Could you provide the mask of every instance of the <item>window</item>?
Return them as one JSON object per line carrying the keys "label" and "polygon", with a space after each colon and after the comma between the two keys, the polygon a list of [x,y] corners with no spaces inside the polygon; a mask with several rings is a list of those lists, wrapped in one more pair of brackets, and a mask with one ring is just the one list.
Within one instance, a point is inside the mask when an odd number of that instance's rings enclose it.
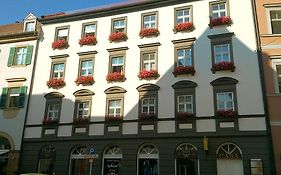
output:
{"label": "window", "polygon": [[104,152],[103,157],[103,175],[112,174],[119,174],[122,162],[121,162],[123,155],[122,156],[122,151],[120,147],[116,145],[112,145],[108,147],[107,147]]}
{"label": "window", "polygon": [[20,87],[14,87],[4,88],[2,89],[2,93],[0,101],[0,108],[23,108],[25,103],[25,98],[27,90],[27,88],[26,86],[22,86]]}
{"label": "window", "polygon": [[52,74],[52,78],[60,79],[64,78],[64,76],[65,64],[63,63],[54,63],[53,66]]}
{"label": "window", "polygon": [[276,8],[272,8],[268,9],[268,13],[269,13],[268,15],[270,19],[269,18],[270,22],[269,26],[271,29],[271,34],[281,34],[281,7],[274,7]]}
{"label": "window", "polygon": [[124,68],[124,57],[122,56],[115,56],[117,57],[112,57],[111,60],[111,68],[110,72],[113,72],[111,73],[116,72],[123,73],[124,69],[123,66]]}
{"label": "window", "polygon": [[151,52],[149,53],[143,53],[142,58],[143,64],[142,64],[143,66],[143,70],[155,70],[156,68],[156,54],[155,52]]}
{"label": "window", "polygon": [[217,105],[217,110],[234,110],[234,101],[233,92],[219,92],[221,93],[216,93]]}
{"label": "window", "polygon": [[38,173],[51,174],[53,174],[54,170],[55,154],[55,148],[52,146],[48,145],[44,147],[43,148],[40,152],[39,157]]}
{"label": "window", "polygon": [[144,29],[151,28],[158,28],[157,19],[158,21],[157,16],[157,12],[152,12],[150,13],[142,14],[142,28],[146,28]]}
{"label": "window", "polygon": [[116,99],[114,100],[109,100],[108,111],[108,115],[111,116],[115,116],[113,117],[120,116],[121,112],[121,99]]}
{"label": "window", "polygon": [[81,76],[89,76],[93,75],[93,60],[81,60],[81,71],[80,69]]}
{"label": "window", "polygon": [[250,159],[251,173],[251,175],[261,175],[265,174],[263,172],[263,163],[261,159]]}
{"label": "window", "polygon": [[75,97],[75,109],[74,114],[75,112],[74,119],[77,120],[79,122],[78,120],[81,120],[86,119],[84,120],[89,120],[91,112],[91,105],[92,97],[94,94],[95,93],[89,90],[83,89],[77,91],[73,94]]}
{"label": "window", "polygon": [[155,114],[156,100],[155,98],[143,98],[142,101],[142,113],[145,114]]}
{"label": "window", "polygon": [[214,48],[213,47],[214,53],[215,63],[223,62],[224,61],[228,62],[231,61],[230,56],[230,44],[226,43],[228,44],[218,44],[213,46]]}
{"label": "window", "polygon": [[192,66],[192,49],[190,48],[187,48],[183,49],[177,49],[177,64],[178,68],[180,66]]}
{"label": "window", "polygon": [[210,5],[211,11],[211,15],[212,19],[226,16],[230,16],[228,15],[227,6],[227,2],[225,1],[214,1],[216,2],[211,2]]}
{"label": "window", "polygon": [[97,24],[96,22],[91,22],[93,23],[87,23],[83,24],[82,29],[82,36],[96,36]]}
{"label": "window", "polygon": [[47,119],[52,120],[58,120],[60,115],[61,104],[48,104]]}
{"label": "window", "polygon": [[62,99],[64,96],[63,94],[56,92],[53,92],[49,93],[44,96],[46,99],[45,115],[44,120],[46,125],[48,122],[55,121],[53,122],[57,121],[58,122],[60,118],[61,112]]}
{"label": "window", "polygon": [[124,94],[126,91],[126,90],[120,87],[115,86],[110,88],[105,91],[107,98],[106,115],[106,117],[113,118],[121,118],[123,117],[124,105]]}
{"label": "window", "polygon": [[138,164],[138,175],[159,175],[159,152],[158,148],[151,144],[146,144],[140,147],[142,148],[139,149],[137,158]]}
{"label": "window", "polygon": [[69,26],[65,27],[60,27],[56,28],[55,42],[57,40],[63,40],[68,41],[69,27]]}
{"label": "window", "polygon": [[178,112],[184,112],[193,113],[193,96],[191,95],[182,95],[178,96],[178,103],[177,101],[178,107]]}
{"label": "window", "polygon": [[77,112],[76,117],[79,118],[84,118],[89,117],[90,111],[90,102],[88,101],[81,101],[77,102]]}
{"label": "window", "polygon": [[25,47],[14,47],[10,48],[10,52],[8,62],[8,67],[13,66],[22,65],[26,65],[31,64],[32,54],[33,50],[33,46],[27,46]]}
{"label": "window", "polygon": [[191,7],[182,7],[184,8],[179,8],[175,9],[175,24],[183,23],[192,22],[192,16]]}
{"label": "window", "polygon": [[127,18],[125,17],[121,18],[112,19],[112,32],[122,32],[126,33],[126,24]]}
{"label": "window", "polygon": [[281,60],[279,57],[276,59],[272,59],[273,72],[275,83],[275,92],[277,93],[281,93]]}
{"label": "window", "polygon": [[108,74],[106,78],[107,81],[110,82],[122,82],[126,80],[125,75],[125,67],[126,49],[127,51],[128,47],[122,47],[120,48],[108,49],[109,55],[109,61]]}
{"label": "window", "polygon": [[27,32],[31,31],[35,31],[35,22],[27,22],[25,25],[25,31]]}

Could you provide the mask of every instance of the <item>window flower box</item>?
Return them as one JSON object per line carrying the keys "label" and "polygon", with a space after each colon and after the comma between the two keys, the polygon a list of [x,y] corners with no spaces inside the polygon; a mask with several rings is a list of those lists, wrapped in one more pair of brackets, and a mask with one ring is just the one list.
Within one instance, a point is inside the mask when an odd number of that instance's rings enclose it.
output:
{"label": "window flower box", "polygon": [[174,33],[181,32],[187,32],[191,31],[195,29],[193,23],[194,22],[183,22],[185,23],[180,23],[174,26],[174,30],[173,28]]}
{"label": "window flower box", "polygon": [[117,42],[126,41],[128,37],[127,36],[124,32],[114,32],[110,34],[108,40],[111,42]]}
{"label": "window flower box", "polygon": [[109,82],[121,82],[125,81],[126,77],[125,79],[125,74],[123,74],[119,72],[112,72],[114,73],[110,73],[106,76],[106,80]]}
{"label": "window flower box", "polygon": [[80,46],[87,45],[95,45],[97,42],[96,37],[91,35],[87,36],[80,37],[82,38],[79,40],[79,42]]}
{"label": "window flower box", "polygon": [[178,75],[189,74],[193,75],[195,74],[195,70],[193,66],[181,66],[174,68],[174,69],[173,73],[176,78]]}
{"label": "window flower box", "polygon": [[69,46],[67,41],[63,39],[59,39],[61,40],[57,40],[52,43],[52,46],[53,50],[58,49],[63,49],[68,47]]}
{"label": "window flower box", "polygon": [[77,77],[77,78],[75,82],[77,85],[77,86],[81,84],[84,86],[91,85],[94,83],[94,79],[93,76],[81,76]]}
{"label": "window flower box", "polygon": [[185,112],[177,112],[176,114],[176,118],[180,120],[184,120],[194,117],[194,114],[193,113]]}
{"label": "window flower box", "polygon": [[59,123],[59,120],[57,119],[53,119],[45,117],[42,122],[44,126],[48,126],[55,125]]}
{"label": "window flower box", "polygon": [[123,119],[123,117],[121,116],[117,116],[107,115],[109,116],[105,116],[105,121],[110,122],[122,121]]}
{"label": "window flower box", "polygon": [[141,113],[140,116],[140,120],[147,120],[152,119],[156,119],[157,117],[155,113],[147,114],[149,113]]}
{"label": "window flower box", "polygon": [[216,19],[211,19],[210,22],[209,26],[212,28],[213,26],[226,25],[231,25],[232,23],[232,19],[228,16],[222,16],[224,17],[214,18]]}
{"label": "window flower box", "polygon": [[79,118],[75,117],[73,119],[73,123],[77,125],[82,124],[88,124],[90,122],[90,118],[88,117],[83,117],[85,118],[77,117]]}
{"label": "window flower box", "polygon": [[65,81],[63,79],[59,79],[53,78],[55,79],[49,79],[51,80],[47,81],[47,85],[49,88],[58,89],[63,87],[64,85],[65,87]]}
{"label": "window flower box", "polygon": [[232,110],[220,110],[216,111],[216,116],[227,117],[236,117],[237,116],[237,112]]}
{"label": "window flower box", "polygon": [[230,62],[224,61],[222,62],[221,62],[214,64],[213,65],[211,71],[212,69],[212,72],[218,71],[222,71],[229,70],[233,72],[234,72],[235,69],[234,62]]}
{"label": "window flower box", "polygon": [[140,80],[145,79],[147,80],[152,79],[156,79],[160,76],[159,75],[157,70],[143,70],[139,72],[138,76]]}
{"label": "window flower box", "polygon": [[145,28],[141,29],[141,31],[139,32],[139,36],[142,38],[147,37],[154,37],[152,36],[156,37],[160,34],[159,30],[156,28]]}

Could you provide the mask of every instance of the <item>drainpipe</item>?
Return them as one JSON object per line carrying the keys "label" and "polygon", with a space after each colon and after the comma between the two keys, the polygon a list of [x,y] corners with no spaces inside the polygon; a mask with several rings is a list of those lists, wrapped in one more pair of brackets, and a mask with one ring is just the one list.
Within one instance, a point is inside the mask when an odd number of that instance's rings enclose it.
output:
{"label": "drainpipe", "polygon": [[276,175],[276,171],[274,155],[272,138],[270,122],[268,108],[268,103],[266,93],[265,80],[263,64],[263,58],[261,45],[259,28],[258,26],[259,26],[257,18],[256,1],[257,0],[251,0],[253,12],[254,24],[255,29],[256,41],[257,45],[256,45],[258,57],[259,70],[260,76],[261,85],[262,91],[262,95],[264,104],[265,116],[267,131],[267,136],[270,156],[270,160],[269,164],[271,165],[271,175]]}

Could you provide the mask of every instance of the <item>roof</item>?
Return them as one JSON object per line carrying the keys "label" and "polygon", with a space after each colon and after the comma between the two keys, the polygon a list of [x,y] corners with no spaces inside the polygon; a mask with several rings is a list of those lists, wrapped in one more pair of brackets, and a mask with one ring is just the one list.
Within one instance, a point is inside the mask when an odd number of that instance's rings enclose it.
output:
{"label": "roof", "polygon": [[4,35],[18,34],[23,32],[23,30],[24,24],[22,23],[15,23],[13,24],[1,25],[0,28],[0,34],[1,36]]}

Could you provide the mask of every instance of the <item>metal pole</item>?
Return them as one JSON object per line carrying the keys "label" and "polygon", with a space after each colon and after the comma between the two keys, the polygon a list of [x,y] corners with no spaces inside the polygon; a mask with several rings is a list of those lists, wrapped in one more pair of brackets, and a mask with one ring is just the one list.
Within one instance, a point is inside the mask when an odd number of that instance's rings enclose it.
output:
{"label": "metal pole", "polygon": [[88,175],[92,175],[92,171],[93,159],[89,159],[90,165],[90,174]]}

